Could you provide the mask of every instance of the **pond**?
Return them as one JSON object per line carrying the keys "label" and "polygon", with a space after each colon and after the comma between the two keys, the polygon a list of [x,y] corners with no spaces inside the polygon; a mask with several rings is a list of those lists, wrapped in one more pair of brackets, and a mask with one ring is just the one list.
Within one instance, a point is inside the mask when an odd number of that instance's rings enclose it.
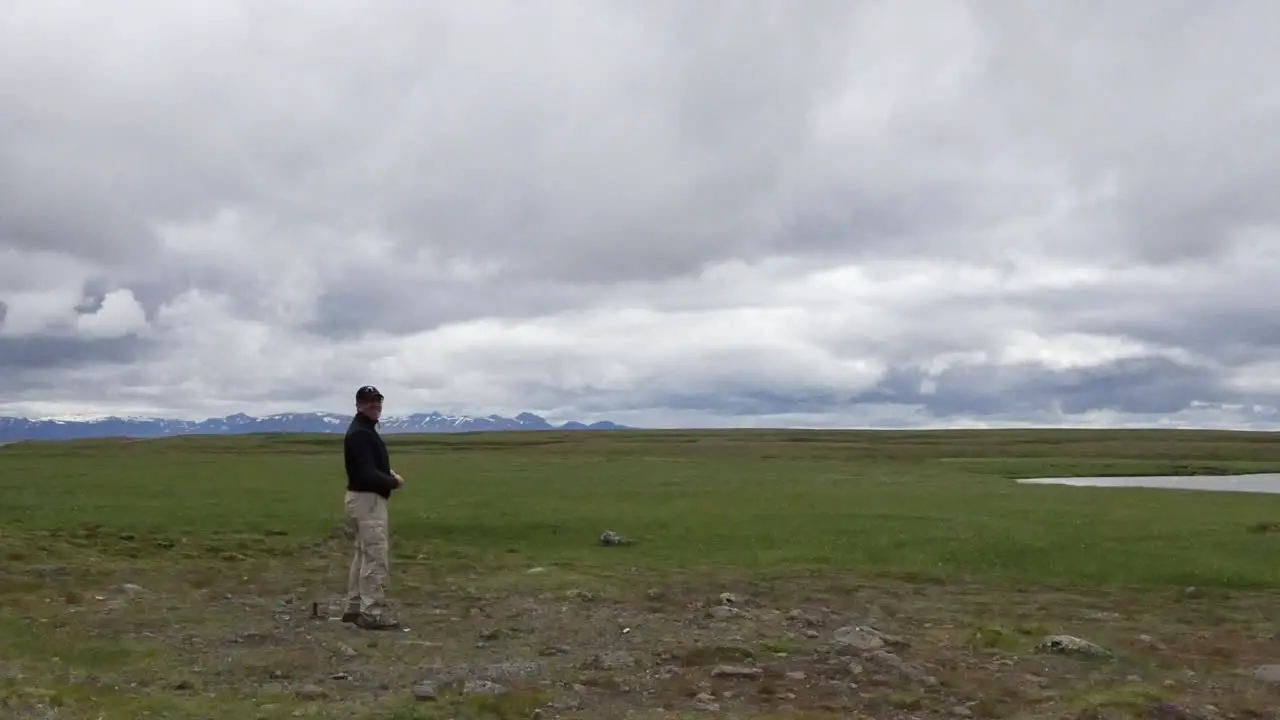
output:
{"label": "pond", "polygon": [[1280,472],[1236,475],[1166,476],[1077,477],[1020,479],[1016,482],[1023,484],[1048,484],[1084,487],[1133,488],[1151,488],[1208,491],[1264,493],[1280,494]]}

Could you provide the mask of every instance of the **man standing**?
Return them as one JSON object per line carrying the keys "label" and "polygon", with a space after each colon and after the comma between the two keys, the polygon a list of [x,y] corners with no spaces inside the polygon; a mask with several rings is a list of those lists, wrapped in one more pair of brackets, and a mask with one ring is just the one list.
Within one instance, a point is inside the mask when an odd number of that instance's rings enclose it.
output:
{"label": "man standing", "polygon": [[405,481],[390,466],[387,448],[377,429],[382,410],[384,396],[374,386],[363,386],[356,393],[356,412],[347,430],[344,441],[344,455],[347,478],[345,509],[349,535],[354,541],[355,550],[348,577],[347,607],[341,620],[369,630],[388,630],[398,628],[400,624],[392,617],[385,595],[389,577],[388,501],[393,490],[403,487]]}

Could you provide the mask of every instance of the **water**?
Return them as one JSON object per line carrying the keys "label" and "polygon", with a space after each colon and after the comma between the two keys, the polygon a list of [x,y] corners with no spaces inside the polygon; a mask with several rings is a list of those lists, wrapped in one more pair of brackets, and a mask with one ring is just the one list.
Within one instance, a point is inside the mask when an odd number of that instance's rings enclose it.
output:
{"label": "water", "polygon": [[1085,487],[1106,487],[1151,488],[1208,491],[1265,493],[1280,494],[1280,473],[1261,473],[1255,474],[1220,476],[1205,475],[1197,476],[1150,476],[1041,478],[1017,480],[1023,484],[1049,484]]}

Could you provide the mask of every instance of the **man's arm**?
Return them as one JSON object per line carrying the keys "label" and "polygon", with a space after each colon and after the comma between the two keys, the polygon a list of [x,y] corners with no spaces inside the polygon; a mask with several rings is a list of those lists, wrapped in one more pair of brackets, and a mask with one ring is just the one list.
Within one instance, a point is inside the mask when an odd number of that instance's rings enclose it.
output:
{"label": "man's arm", "polygon": [[369,485],[382,488],[389,491],[399,488],[399,482],[394,476],[383,472],[377,468],[374,456],[374,448],[370,439],[364,432],[356,432],[347,436],[346,441],[350,448],[354,459],[357,472]]}

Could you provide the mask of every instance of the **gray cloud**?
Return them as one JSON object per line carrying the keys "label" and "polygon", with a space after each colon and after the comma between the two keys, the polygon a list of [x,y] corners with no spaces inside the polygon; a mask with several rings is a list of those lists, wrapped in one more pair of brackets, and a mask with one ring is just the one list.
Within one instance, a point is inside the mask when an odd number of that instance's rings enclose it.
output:
{"label": "gray cloud", "polygon": [[482,413],[526,410],[664,424],[914,424],[934,422],[1266,423],[1280,393],[1269,289],[1280,266],[1280,148],[1273,141],[1280,94],[1267,80],[1280,8],[1262,3],[1135,2],[1117,6],[943,0],[918,8],[886,1],[734,2],[461,3],[325,0],[297,9],[241,2],[170,4],[141,0],[67,16],[33,0],[14,0],[0,29],[0,368],[6,369],[0,414],[123,411],[191,414],[346,408],[352,386],[375,381],[407,409]]}

